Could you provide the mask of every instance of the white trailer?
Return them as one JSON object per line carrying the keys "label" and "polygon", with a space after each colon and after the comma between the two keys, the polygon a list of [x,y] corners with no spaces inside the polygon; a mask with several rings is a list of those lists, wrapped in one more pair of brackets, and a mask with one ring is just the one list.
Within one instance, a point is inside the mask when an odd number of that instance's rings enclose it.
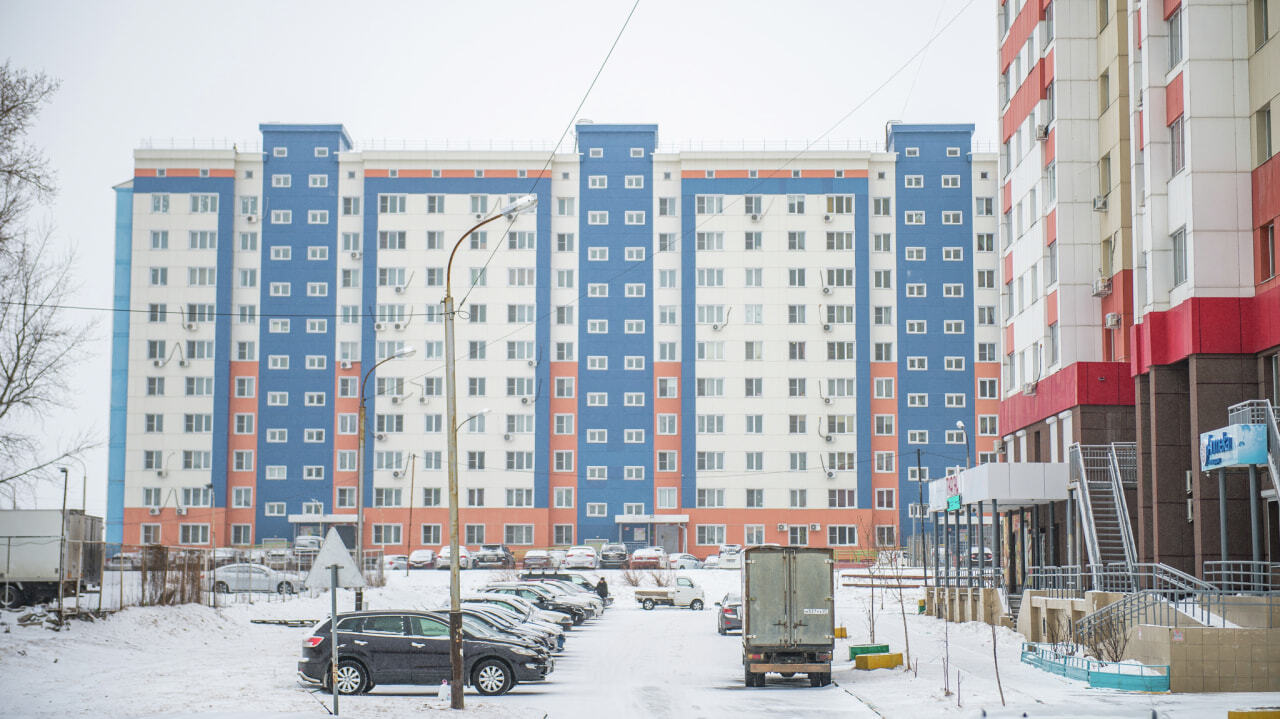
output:
{"label": "white trailer", "polygon": [[95,584],[100,583],[103,521],[100,517],[85,515],[81,510],[68,510],[65,514],[65,532],[63,520],[64,514],[61,510],[0,510],[0,607],[8,608],[50,600],[57,596],[60,581],[66,593],[74,593],[78,583]]}

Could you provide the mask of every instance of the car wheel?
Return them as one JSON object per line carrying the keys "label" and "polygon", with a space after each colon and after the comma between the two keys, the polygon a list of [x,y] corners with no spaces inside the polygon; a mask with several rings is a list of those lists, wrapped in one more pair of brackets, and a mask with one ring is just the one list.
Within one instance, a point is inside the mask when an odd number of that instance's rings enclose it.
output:
{"label": "car wheel", "polygon": [[694,599],[689,605],[690,609],[696,611],[700,611],[704,608],[704,604],[702,600],[698,599]]}
{"label": "car wheel", "polygon": [[278,594],[294,594],[294,589],[291,583],[287,582],[281,582],[276,589]]}
{"label": "car wheel", "polygon": [[365,668],[358,662],[348,660],[340,662],[336,675],[337,689],[340,694],[355,694],[362,693],[371,688]]}
{"label": "car wheel", "polygon": [[746,687],[751,688],[763,686],[765,682],[763,674],[751,672],[749,668],[744,668],[744,678]]}
{"label": "car wheel", "polygon": [[505,694],[514,684],[511,670],[502,662],[496,659],[485,659],[478,664],[473,671],[472,682],[480,694],[489,696]]}
{"label": "car wheel", "polygon": [[22,590],[15,585],[6,583],[0,586],[0,608],[9,609],[15,608],[22,605],[24,601]]}
{"label": "car wheel", "polygon": [[229,587],[226,583],[222,581],[217,581],[214,586],[214,590],[216,593],[223,594],[229,593]]}
{"label": "car wheel", "polygon": [[654,609],[655,605],[654,600],[650,599],[644,599],[642,602],[642,608],[645,610],[650,610]]}
{"label": "car wheel", "polygon": [[726,635],[726,629],[723,625],[718,623],[717,626],[717,630],[718,634],[722,635]]}
{"label": "car wheel", "polygon": [[824,672],[817,672],[815,673],[809,673],[808,675],[811,687],[820,687],[827,686],[831,681],[830,673]]}

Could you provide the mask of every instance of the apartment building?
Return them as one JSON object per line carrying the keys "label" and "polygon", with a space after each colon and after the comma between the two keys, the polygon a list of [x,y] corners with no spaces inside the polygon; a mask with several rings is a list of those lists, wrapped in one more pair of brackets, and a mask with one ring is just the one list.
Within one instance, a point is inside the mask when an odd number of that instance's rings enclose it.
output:
{"label": "apartment building", "polygon": [[[442,296],[449,253],[460,237],[515,196],[535,194],[537,209],[468,234],[452,263],[452,288],[456,299],[461,539],[466,545],[501,541],[518,548],[607,539],[711,553],[720,542],[774,542],[823,546],[898,546],[909,531],[920,482],[969,461],[990,460],[999,431],[996,155],[975,152],[969,125],[892,125],[883,147],[803,151],[715,151],[661,146],[656,125],[578,124],[575,152],[358,148],[341,125],[263,124],[260,148],[135,150],[135,177],[117,187],[116,309],[113,342],[109,520],[112,541],[246,546],[336,527],[352,539],[362,483],[367,545],[401,551],[448,542]],[[367,414],[361,457],[359,409]]]}

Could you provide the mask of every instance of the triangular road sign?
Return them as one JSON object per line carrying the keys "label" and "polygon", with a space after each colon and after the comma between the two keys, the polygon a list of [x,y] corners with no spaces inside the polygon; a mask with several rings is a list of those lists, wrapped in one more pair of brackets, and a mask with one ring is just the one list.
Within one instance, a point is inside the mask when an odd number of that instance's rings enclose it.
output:
{"label": "triangular road sign", "polygon": [[314,560],[312,567],[304,584],[311,589],[330,589],[331,569],[335,564],[338,568],[338,586],[344,588],[365,587],[366,582],[335,528],[331,528]]}

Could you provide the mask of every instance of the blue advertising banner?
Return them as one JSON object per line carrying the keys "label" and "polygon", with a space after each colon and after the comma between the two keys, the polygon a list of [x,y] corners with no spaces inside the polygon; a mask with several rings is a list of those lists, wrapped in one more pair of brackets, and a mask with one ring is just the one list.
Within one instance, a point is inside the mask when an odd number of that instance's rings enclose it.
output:
{"label": "blue advertising banner", "polygon": [[1229,467],[1266,464],[1268,445],[1266,426],[1261,424],[1234,424],[1220,429],[1200,434],[1200,447],[1201,469],[1205,471]]}

